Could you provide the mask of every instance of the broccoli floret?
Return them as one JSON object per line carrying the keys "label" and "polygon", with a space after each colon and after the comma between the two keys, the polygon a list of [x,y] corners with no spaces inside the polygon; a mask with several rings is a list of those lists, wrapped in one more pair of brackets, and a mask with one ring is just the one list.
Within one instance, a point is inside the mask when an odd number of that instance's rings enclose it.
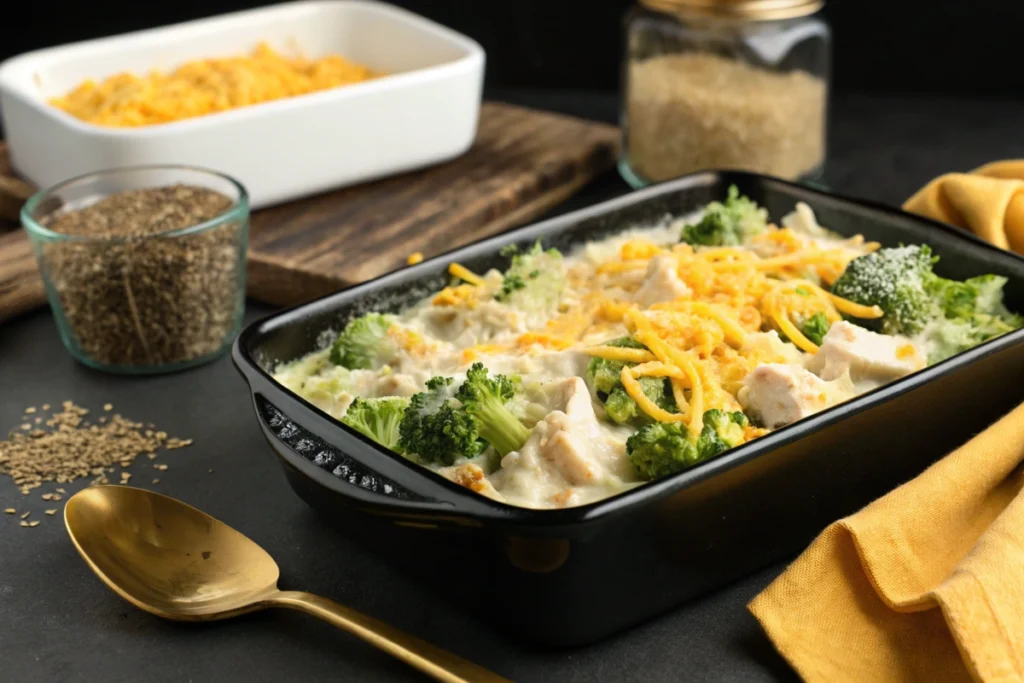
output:
{"label": "broccoli floret", "polygon": [[[622,368],[628,364],[621,361],[608,360],[601,358],[592,358],[588,364],[587,373],[594,390],[600,394],[609,394],[617,387],[621,387],[620,380]],[[603,343],[603,345],[620,348],[647,349],[644,345],[631,337],[623,337]]]}
{"label": "broccoli floret", "polygon": [[[599,358],[592,358],[588,365],[587,374],[591,386],[599,399],[604,403],[607,416],[616,423],[622,424],[636,420],[644,421],[649,420],[633,399],[629,397],[621,383],[621,372],[623,367],[635,364]],[[676,412],[676,406],[667,378],[643,377],[638,380],[645,395],[667,412]],[[604,343],[604,345],[625,348],[647,349],[644,345],[630,337],[624,337]]]}
{"label": "broccoli floret", "polygon": [[705,412],[703,416],[703,427],[700,435],[697,440],[697,449],[701,460],[712,458],[744,442],[744,428],[750,423],[743,412],[729,412],[718,409],[712,409]]}
{"label": "broccoli floret", "polygon": [[418,455],[422,460],[450,465],[459,457],[471,458],[480,454],[486,447],[486,442],[480,438],[478,420],[465,410],[455,399],[452,387],[453,380],[449,377],[435,377],[427,381],[427,390],[412,397],[399,426],[399,443],[404,452]]}
{"label": "broccoli floret", "polygon": [[1008,311],[1003,302],[1003,287],[1007,281],[1004,277],[993,275],[985,275],[958,282],[934,276],[929,287],[942,314],[925,328],[924,336],[930,363],[938,362],[990,339],[1024,326],[1024,318]]}
{"label": "broccoli floret", "polygon": [[706,206],[703,216],[698,222],[684,227],[681,236],[681,241],[694,245],[709,246],[733,246],[742,244],[751,237],[768,229],[768,212],[746,196],[740,195],[738,188],[734,185],[729,187],[727,198],[724,203],[712,202]]}
{"label": "broccoli floret", "polygon": [[[638,404],[629,396],[621,384],[610,391],[604,401],[606,414],[610,419],[619,424],[623,424],[635,420],[646,421],[650,419],[640,408]],[[640,377],[638,381],[643,392],[649,399],[668,412],[675,412],[676,405],[666,380],[662,378],[650,377]]]}
{"label": "broccoli floret", "polygon": [[564,275],[562,254],[556,249],[544,249],[538,240],[528,252],[520,253],[515,245],[509,245],[501,251],[503,255],[511,257],[511,263],[505,273],[501,290],[495,296],[496,300],[527,310],[547,311],[553,309],[560,299],[564,283]]}
{"label": "broccoli floret", "polygon": [[699,462],[700,458],[696,445],[688,433],[686,427],[676,423],[661,423],[655,422],[646,425],[627,439],[627,452],[629,459],[641,476],[647,479],[655,479],[673,474]]}
{"label": "broccoli floret", "polygon": [[801,332],[811,341],[815,344],[819,346],[823,343],[824,338],[830,328],[831,324],[824,313],[818,312],[803,321],[800,327]]}
{"label": "broccoli floret", "polygon": [[351,369],[368,369],[374,367],[394,353],[395,347],[386,334],[393,323],[393,316],[376,313],[370,313],[349,322],[332,346],[329,358],[332,363]]}
{"label": "broccoli floret", "polygon": [[385,447],[400,453],[403,452],[400,442],[400,432],[399,427],[404,414],[410,403],[409,398],[399,397],[365,399],[357,397],[349,407],[341,421],[356,430]]}
{"label": "broccoli floret", "polygon": [[530,430],[511,413],[505,404],[516,395],[516,383],[505,375],[488,376],[488,370],[480,363],[474,363],[468,371],[466,380],[455,395],[470,415],[477,420],[479,436],[494,447],[497,452],[503,456],[510,452],[519,450],[527,440]]}
{"label": "broccoli floret", "polygon": [[930,247],[924,245],[882,249],[852,260],[843,273],[833,284],[832,291],[835,295],[861,304],[879,306],[884,314],[878,321],[866,320],[857,322],[865,326],[879,329],[886,334],[917,334],[935,314],[934,299],[928,291],[928,283],[933,276],[932,269],[934,260]]}
{"label": "broccoli floret", "polygon": [[716,456],[744,442],[743,429],[750,423],[742,412],[728,412],[713,408],[704,414],[702,431],[696,439],[690,434],[687,428],[679,423],[651,423],[644,426],[627,440],[626,448],[629,459],[641,476],[649,480],[673,474],[700,462]]}
{"label": "broccoli floret", "polygon": [[885,249],[854,259],[833,286],[833,293],[861,304],[878,305],[884,312],[880,325],[875,321],[858,321],[861,325],[878,328],[885,334],[922,335],[931,364],[1024,325],[1024,318],[1009,312],[1003,303],[1002,291],[1007,279],[993,275],[985,275],[962,281],[948,280],[935,274],[932,269],[938,257],[933,257],[929,247],[924,245]]}

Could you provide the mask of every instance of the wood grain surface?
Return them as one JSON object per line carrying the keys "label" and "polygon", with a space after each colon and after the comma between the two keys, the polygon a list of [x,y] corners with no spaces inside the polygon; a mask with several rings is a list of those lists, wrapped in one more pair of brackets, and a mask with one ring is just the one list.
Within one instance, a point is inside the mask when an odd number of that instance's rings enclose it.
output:
{"label": "wood grain surface", "polygon": [[[489,101],[482,106],[478,136],[472,148],[461,157],[432,167],[260,210],[252,215],[248,295],[271,304],[288,305],[300,303],[403,266],[411,253],[420,252],[427,258],[529,221],[551,208],[615,163],[619,133],[614,126]],[[21,230],[0,235],[0,321],[45,303],[43,289],[27,240]],[[0,219],[12,219],[32,187],[13,177],[0,147]]]}

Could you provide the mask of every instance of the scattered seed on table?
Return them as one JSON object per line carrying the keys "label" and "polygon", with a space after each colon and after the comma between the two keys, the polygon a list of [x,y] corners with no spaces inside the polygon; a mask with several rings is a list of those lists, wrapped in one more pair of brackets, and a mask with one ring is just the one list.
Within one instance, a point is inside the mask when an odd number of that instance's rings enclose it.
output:
{"label": "scattered seed on table", "polygon": [[165,471],[169,468],[166,464],[160,463],[156,463],[152,466],[156,469],[161,471]]}
{"label": "scattered seed on table", "polygon": [[31,512],[32,511],[26,511],[25,513],[21,515],[21,519],[25,519],[30,516]]}
{"label": "scattered seed on table", "polygon": [[16,509],[14,508],[5,508],[4,512],[7,514],[16,514]]}
{"label": "scattered seed on table", "polygon": [[122,483],[124,483],[128,481],[132,476],[132,474],[128,472],[121,472],[121,477]]}
{"label": "scattered seed on table", "polygon": [[156,484],[160,482],[160,480],[159,478],[155,478],[152,480],[152,484]]}
{"label": "scattered seed on table", "polygon": [[56,514],[57,510],[58,509],[49,509],[45,510],[45,515],[48,515],[52,516]]}
{"label": "scattered seed on table", "polygon": [[42,423],[42,417],[36,417],[34,421],[37,425],[38,424]]}
{"label": "scattered seed on table", "polygon": [[111,411],[113,407],[111,403],[108,403],[104,404],[103,409],[105,411]]}
{"label": "scattered seed on table", "polygon": [[147,456],[148,459],[153,460],[157,458],[159,456],[155,453],[148,453]]}
{"label": "scattered seed on table", "polygon": [[42,410],[46,411],[50,409],[50,404],[47,403],[42,405]]}
{"label": "scattered seed on table", "polygon": [[169,438],[165,445],[165,449],[171,450],[185,447],[191,445],[194,441],[191,439],[187,439]]}
{"label": "scattered seed on table", "polygon": [[32,427],[30,423],[25,423],[21,425],[21,429],[27,431],[31,429]]}
{"label": "scattered seed on table", "polygon": [[211,474],[215,471],[212,468],[208,470],[208,473],[212,473]]}
{"label": "scattered seed on table", "polygon": [[27,408],[23,411],[27,414],[31,414],[36,412],[36,408],[31,406]]}
{"label": "scattered seed on table", "polygon": [[28,522],[28,526],[30,527],[34,527],[39,525],[41,521],[37,520],[32,521]]}
{"label": "scattered seed on table", "polygon": [[21,521],[20,524],[20,526],[24,527],[28,527],[31,525],[26,521]]}
{"label": "scattered seed on table", "polygon": [[[106,418],[106,424],[87,426],[84,418],[90,411],[66,400],[61,407],[46,416],[45,427],[27,431],[14,431],[4,440],[0,436],[0,472],[11,476],[19,491],[25,496],[49,481],[64,483],[87,477],[95,477],[95,483],[109,483],[104,473],[115,471],[115,465],[132,463],[142,453],[156,455],[156,451],[164,447],[168,440],[165,432],[144,435],[142,423],[133,422],[115,413]],[[66,491],[62,488],[41,495],[44,500],[58,501]]]}

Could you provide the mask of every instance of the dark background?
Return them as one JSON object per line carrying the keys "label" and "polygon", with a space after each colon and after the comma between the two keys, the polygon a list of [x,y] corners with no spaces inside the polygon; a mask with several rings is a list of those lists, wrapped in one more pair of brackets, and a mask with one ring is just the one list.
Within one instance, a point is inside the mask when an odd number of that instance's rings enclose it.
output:
{"label": "dark background", "polygon": [[[840,92],[888,92],[1009,97],[1024,95],[1024,74],[1021,57],[1024,4],[1021,0],[827,0],[825,11],[832,23],[835,40],[835,86]],[[610,91],[617,89],[622,40],[622,18],[632,0],[393,0],[397,3],[458,30],[478,40],[488,52],[488,86],[563,88]],[[155,2],[119,0],[58,0],[21,4],[18,18],[9,10],[0,25],[0,58],[47,46],[197,18],[270,3],[235,0],[159,0]]]}

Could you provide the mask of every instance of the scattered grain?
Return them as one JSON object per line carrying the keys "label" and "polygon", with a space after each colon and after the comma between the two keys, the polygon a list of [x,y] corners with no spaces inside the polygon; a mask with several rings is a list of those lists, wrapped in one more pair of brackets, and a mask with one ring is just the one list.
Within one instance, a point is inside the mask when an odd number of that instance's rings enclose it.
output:
{"label": "scattered grain", "polygon": [[45,509],[45,514],[51,516],[55,515],[57,511],[57,509],[47,509],[46,511]]}
{"label": "scattered grain", "polygon": [[21,429],[26,431],[31,430],[32,426],[30,423],[25,423],[21,425]]}
{"label": "scattered grain", "polygon": [[31,512],[32,511],[27,511],[21,515],[21,519],[25,519],[30,516]]}
{"label": "scattered grain", "polygon": [[31,525],[26,521],[21,521],[20,524],[20,526],[24,527],[28,527]]}
{"label": "scattered grain", "polygon": [[629,164],[644,179],[657,182],[707,168],[727,168],[754,171],[793,179],[816,169],[823,163],[827,90],[823,80],[800,70],[780,73],[710,53],[662,54],[630,65],[627,100],[627,143]]}
{"label": "scattered grain", "polygon": [[155,453],[148,453],[147,456],[148,459],[153,460],[157,458],[159,456]]}
{"label": "scattered grain", "polygon": [[39,525],[41,521],[37,520],[33,520],[33,521],[28,522],[28,526],[31,527],[35,527]]}
{"label": "scattered grain", "polygon": [[47,411],[50,409],[50,404],[47,403],[42,405],[42,410]]}
{"label": "scattered grain", "polygon": [[169,450],[181,448],[191,445],[194,441],[191,439],[187,439],[169,438],[164,447]]}
{"label": "scattered grain", "polygon": [[[87,410],[67,401],[61,410],[53,413],[46,423],[50,430],[37,429],[30,434],[15,432],[5,441],[0,441],[0,471],[9,475],[24,495],[48,481],[63,483],[90,476],[96,477],[92,483],[109,483],[105,474],[116,463],[130,463],[141,453],[153,453],[167,442],[166,433],[160,432],[148,437],[141,432],[142,425],[113,414],[106,425],[85,427],[83,420]],[[59,501],[66,492],[61,487],[58,492],[41,494],[44,500]]]}
{"label": "scattered grain", "polygon": [[103,410],[108,412],[112,410],[113,406],[109,403],[107,403],[103,405]]}
{"label": "scattered grain", "polygon": [[31,414],[36,412],[36,408],[34,407],[27,407],[24,412],[27,414]]}
{"label": "scattered grain", "polygon": [[160,463],[156,463],[152,466],[156,469],[161,471],[165,471],[169,468],[166,464]]}
{"label": "scattered grain", "polygon": [[55,489],[57,493],[64,494],[66,493],[66,490],[64,488],[58,487]]}
{"label": "scattered grain", "polygon": [[155,478],[152,480],[152,484],[156,484],[160,482],[160,480],[159,478]]}
{"label": "scattered grain", "polygon": [[5,508],[4,511],[7,514],[16,514],[16,509],[14,508]]}

